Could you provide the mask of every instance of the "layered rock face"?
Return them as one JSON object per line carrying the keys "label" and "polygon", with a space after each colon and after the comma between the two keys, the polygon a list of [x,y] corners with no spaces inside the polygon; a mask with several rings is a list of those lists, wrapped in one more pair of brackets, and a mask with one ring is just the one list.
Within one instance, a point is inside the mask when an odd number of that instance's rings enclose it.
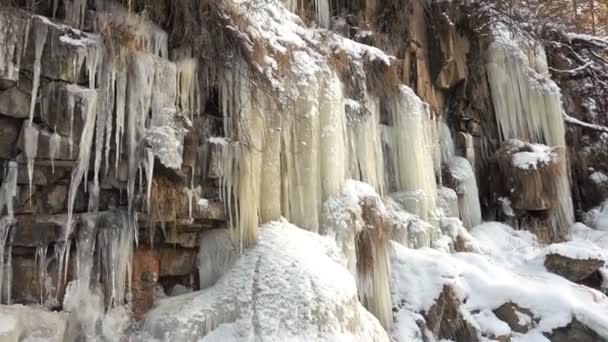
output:
{"label": "layered rock face", "polygon": [[[0,5],[0,303],[0,324],[7,323],[6,341],[40,337],[50,340],[184,340],[237,341],[255,338],[366,341],[453,339],[466,342],[489,338],[589,336],[606,339],[598,304],[586,311],[565,301],[560,303],[571,320],[554,317],[526,295],[526,305],[504,297],[488,305],[468,302],[479,268],[491,275],[512,274],[505,262],[498,271],[474,258],[497,257],[478,244],[494,226],[469,234],[485,220],[501,220],[537,235],[539,244],[571,239],[575,209],[588,210],[604,198],[604,162],[599,152],[574,146],[563,122],[562,91],[551,79],[555,57],[547,57],[540,41],[474,3],[435,1],[313,0],[130,1],[49,0],[36,2],[18,1]],[[580,261],[559,249],[546,257],[546,269],[601,290],[605,256],[593,256],[593,270],[572,278],[567,266]],[[588,184],[571,178],[570,167],[580,173],[593,164],[596,201],[580,199]],[[422,279],[431,286],[420,303],[408,289],[424,271],[421,264],[443,270]],[[567,103],[578,97],[569,81],[559,80]],[[530,320],[522,329],[512,317],[529,312]],[[32,314],[46,323],[25,325],[23,317]],[[474,254],[469,268],[456,253]],[[603,138],[592,134],[592,144],[599,145]]]}

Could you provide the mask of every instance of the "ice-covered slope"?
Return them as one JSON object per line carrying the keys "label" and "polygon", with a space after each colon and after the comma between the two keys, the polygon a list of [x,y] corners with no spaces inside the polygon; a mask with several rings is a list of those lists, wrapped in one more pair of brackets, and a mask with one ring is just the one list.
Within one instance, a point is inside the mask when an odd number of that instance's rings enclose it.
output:
{"label": "ice-covered slope", "polygon": [[[474,327],[486,338],[511,335],[512,341],[551,341],[543,334],[549,334],[555,329],[567,326],[574,318],[594,331],[602,338],[608,338],[608,320],[606,316],[608,309],[608,298],[600,292],[571,282],[544,269],[543,263],[548,253],[558,251],[562,254],[578,255],[585,259],[589,254],[589,249],[595,249],[594,256],[605,254],[607,250],[600,251],[591,239],[587,240],[584,234],[588,229],[578,227],[576,243],[558,244],[543,248],[538,245],[533,235],[527,232],[517,231],[500,223],[486,223],[473,229],[472,234],[479,246],[483,246],[484,253],[462,253],[450,254],[430,249],[414,250],[405,248],[401,245],[392,243],[393,302],[401,304],[395,316],[396,321],[393,336],[397,341],[422,341],[422,333],[415,321],[425,319],[420,313],[428,313],[446,286],[453,289],[460,303],[459,310],[464,320]],[[507,323],[498,319],[494,311],[505,303],[512,303],[531,312],[529,332],[523,333],[513,331]]]}
{"label": "ice-covered slope", "polygon": [[354,278],[344,266],[344,260],[333,241],[302,230],[286,222],[271,222],[261,227],[258,244],[241,257],[230,271],[226,274],[211,288],[190,294],[164,299],[145,317],[143,333],[162,341],[217,341],[248,341],[261,338],[266,341],[390,341],[377,320],[359,304]]}

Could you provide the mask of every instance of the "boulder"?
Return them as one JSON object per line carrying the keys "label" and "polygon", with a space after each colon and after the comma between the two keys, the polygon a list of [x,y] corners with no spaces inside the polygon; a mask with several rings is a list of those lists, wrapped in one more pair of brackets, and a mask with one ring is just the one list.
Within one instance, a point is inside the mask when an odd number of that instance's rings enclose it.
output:
{"label": "boulder", "polygon": [[602,337],[596,332],[575,318],[568,324],[564,327],[559,328],[554,330],[549,334],[544,334],[548,339],[553,342],[607,342],[608,340],[606,337]]}
{"label": "boulder", "polygon": [[13,159],[17,153],[16,144],[19,138],[19,132],[21,131],[22,121],[11,118],[6,116],[0,115],[0,158],[5,159]]}
{"label": "boulder", "polygon": [[429,330],[436,336],[441,339],[447,339],[455,341],[468,341],[466,342],[478,341],[478,333],[475,328],[463,317],[460,307],[461,303],[454,289],[448,286],[444,286],[443,290],[433,306],[424,314]]}
{"label": "boulder", "polygon": [[535,324],[534,316],[530,310],[523,308],[513,302],[509,302],[502,305],[495,310],[494,309],[494,313],[498,319],[508,324],[512,331],[519,333],[525,334],[533,328]]}
{"label": "boulder", "polygon": [[511,189],[512,208],[530,211],[540,211],[552,209],[558,204],[557,189],[561,172],[560,161],[560,155],[556,149],[544,145],[527,143],[517,140],[511,140],[496,153],[500,168],[507,185],[507,189]]}
{"label": "boulder", "polygon": [[588,259],[578,259],[555,253],[551,253],[546,255],[544,264],[547,270],[551,272],[559,275],[573,282],[580,283],[582,282],[603,267],[605,263],[603,260],[590,258]]}

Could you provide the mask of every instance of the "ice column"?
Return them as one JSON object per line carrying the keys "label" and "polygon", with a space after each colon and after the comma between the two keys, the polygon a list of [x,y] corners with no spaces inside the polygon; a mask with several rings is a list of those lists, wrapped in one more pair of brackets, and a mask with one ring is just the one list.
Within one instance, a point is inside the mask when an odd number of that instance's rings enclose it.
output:
{"label": "ice column", "polygon": [[561,148],[560,156],[562,173],[556,181],[558,206],[553,209],[551,220],[557,232],[565,233],[574,221],[574,213],[571,194],[566,150],[565,133],[562,115],[561,93],[557,86],[550,78],[547,67],[546,59],[542,48],[525,41],[521,38],[513,38],[509,36],[510,32],[504,28],[499,27],[494,38],[487,51],[487,67],[489,79],[499,132],[502,140],[517,139],[523,140],[533,143],[539,143]]}
{"label": "ice column", "polygon": [[424,220],[429,220],[430,212],[435,208],[436,202],[437,190],[435,178],[434,157],[435,152],[432,137],[432,119],[428,106],[419,99],[410,88],[402,86],[398,94],[388,100],[386,109],[392,124],[384,130],[384,141],[388,144],[390,153],[388,163],[395,174],[396,188],[401,191],[422,191],[421,216]]}

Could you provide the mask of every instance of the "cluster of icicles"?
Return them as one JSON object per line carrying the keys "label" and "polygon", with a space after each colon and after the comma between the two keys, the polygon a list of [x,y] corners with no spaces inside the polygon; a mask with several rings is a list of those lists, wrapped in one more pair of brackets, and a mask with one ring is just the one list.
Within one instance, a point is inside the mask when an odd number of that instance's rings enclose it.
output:
{"label": "cluster of icicles", "polygon": [[[416,215],[433,224],[441,214],[438,202],[438,187],[441,183],[442,164],[448,167],[458,184],[459,215],[468,228],[482,221],[474,171],[469,161],[455,155],[449,128],[436,119],[428,107],[408,88],[402,85],[394,94],[381,98],[370,93],[357,101],[346,98],[340,77],[326,69],[299,88],[292,107],[280,106],[264,92],[252,88],[245,63],[235,63],[231,69],[216,70],[212,79],[207,79],[190,51],[186,49],[174,52],[175,63],[164,65],[159,57],[168,58],[166,33],[152,26],[145,26],[141,34],[147,52],[133,54],[125,70],[118,67],[100,39],[92,39],[81,62],[86,63],[91,92],[80,92],[78,103],[86,103],[76,165],[71,175],[64,242],[56,252],[60,267],[60,278],[65,279],[74,224],[73,209],[78,188],[82,185],[89,191],[89,214],[82,215],[77,241],[76,273],[79,285],[71,290],[76,302],[90,303],[97,293],[89,287],[95,249],[102,265],[105,299],[102,309],[73,306],[85,335],[94,333],[88,325],[100,318],[103,308],[124,305],[129,290],[131,249],[137,242],[137,211],[135,203],[141,193],[150,192],[156,157],[169,167],[181,167],[181,149],[168,155],[158,154],[154,147],[158,143],[156,133],[164,133],[174,115],[200,113],[202,84],[218,83],[225,137],[209,140],[221,150],[221,195],[241,250],[255,242],[259,225],[283,217],[302,228],[317,232],[322,229],[322,205],[350,179],[366,182],[382,195],[398,192],[406,193],[416,201]],[[553,146],[563,146],[563,127],[558,117],[561,107],[559,93],[527,77],[527,66],[519,59],[514,59],[502,45],[493,45],[490,51],[489,74],[494,97],[498,121],[504,139],[525,137],[534,142],[545,142]],[[367,246],[378,266],[355,271],[364,304],[389,328],[391,313],[386,239],[370,239]],[[39,132],[32,120],[40,78],[41,59],[47,36],[47,23],[35,18],[32,23],[35,51],[31,110],[25,131],[25,152],[30,183],[32,179]],[[127,190],[128,208],[104,215],[99,214],[99,178],[126,158],[128,173]],[[13,220],[12,200],[16,193],[16,164],[11,164],[0,190],[0,208],[7,207],[8,215],[0,221],[0,252],[4,252]],[[329,4],[320,0],[315,3],[322,26],[329,27]],[[10,280],[2,272],[2,263],[10,264],[10,251],[8,260],[0,259],[0,283],[6,284],[0,298],[10,298]],[[175,80],[173,87],[163,84],[162,68],[171,69]],[[561,205],[562,216],[572,212],[569,193],[564,195]],[[109,11],[117,18],[130,19],[119,9],[111,7]],[[47,250],[39,249],[37,262],[46,263]],[[76,99],[69,99],[68,106],[73,115]],[[93,179],[89,185],[89,165],[93,165]],[[562,191],[570,191],[565,177]],[[520,88],[533,95],[523,98]],[[296,1],[288,1],[288,7],[295,9]],[[71,1],[76,5],[82,10],[83,2]]]}
{"label": "cluster of icicles", "polygon": [[[36,253],[36,266],[40,283],[40,303],[55,307],[61,289],[65,286],[69,265],[74,265],[76,281],[67,286],[63,307],[74,315],[74,323],[85,337],[94,339],[95,325],[107,309],[124,305],[129,293],[131,255],[133,246],[137,244],[138,214],[134,204],[140,193],[147,192],[148,203],[155,158],[153,150],[159,139],[155,134],[178,112],[191,115],[199,111],[198,86],[194,84],[198,65],[188,51],[175,52],[175,62],[169,62],[167,33],[147,21],[138,31],[145,51],[134,53],[126,66],[119,66],[99,35],[79,33],[83,37],[79,43],[74,69],[76,76],[84,65],[88,78],[89,89],[82,89],[75,85],[66,85],[67,109],[70,123],[69,144],[70,155],[76,153],[76,164],[72,171],[68,193],[63,242],[55,243],[54,253],[48,253],[48,246],[38,246]],[[34,59],[32,68],[33,74],[29,117],[24,126],[24,152],[27,163],[30,197],[40,134],[44,131],[33,121],[40,84],[43,53],[55,47],[47,44],[51,29],[62,29],[62,25],[53,23],[44,17],[32,16],[28,23],[26,36],[33,37]],[[0,193],[0,213],[7,213],[0,220],[0,302],[11,303],[12,274],[11,261],[11,230],[15,225],[13,201],[17,193],[17,162],[10,162],[6,168]],[[100,178],[112,171],[117,175],[120,162],[126,159],[128,173],[127,191],[128,209],[99,213]],[[74,206],[78,190],[82,184],[89,197],[88,212],[79,216],[75,263],[71,263],[71,240],[75,227]],[[103,20],[105,16],[124,21],[138,20],[117,5],[100,0],[97,9],[98,19]],[[82,20],[71,16],[86,12],[86,1],[65,0],[67,21],[78,27]],[[50,137],[49,155],[53,172],[55,168],[55,157],[64,138],[54,130]],[[57,265],[57,284],[45,283],[47,268],[52,259]],[[181,149],[175,156],[157,155],[171,167],[181,166]],[[74,132],[74,115],[79,111],[84,124],[81,132]],[[41,100],[39,109],[43,118],[50,109],[46,98]],[[166,91],[163,77],[174,78],[173,92]],[[73,151],[74,134],[80,134],[77,151]],[[185,134],[172,126],[168,133]],[[146,173],[147,186],[142,185],[142,171]],[[93,286],[95,281],[100,281],[103,292]],[[93,178],[89,180],[89,168],[92,164]],[[168,70],[168,76],[160,73]]]}
{"label": "cluster of icicles", "polygon": [[[226,138],[209,140],[221,149],[221,193],[241,251],[256,241],[259,224],[284,217],[302,228],[317,232],[323,224],[321,211],[324,202],[339,190],[349,178],[370,184],[378,194],[407,193],[416,203],[415,214],[432,223],[441,213],[437,211],[437,185],[441,178],[441,166],[456,159],[452,151],[443,162],[439,141],[439,124],[427,105],[410,89],[402,85],[395,94],[380,98],[369,93],[357,102],[344,96],[343,84],[335,73],[325,70],[305,86],[300,86],[293,107],[280,107],[265,93],[252,88],[245,63],[236,63],[232,69],[218,71],[213,80],[207,78],[188,49],[176,51],[168,68],[174,68],[175,86],[157,85],[163,75],[159,74],[159,57],[168,57],[166,33],[146,26],[142,33],[146,53],[135,53],[124,70],[119,68],[99,37],[92,37],[80,62],[85,64],[91,90],[79,92],[78,98],[68,98],[68,108],[72,122],[75,104],[82,104],[84,126],[79,140],[77,162],[72,172],[68,195],[64,242],[58,245],[54,255],[59,264],[59,282],[65,281],[70,257],[70,239],[74,231],[74,204],[78,188],[82,185],[89,194],[89,214],[81,215],[76,247],[76,286],[68,290],[76,300],[63,303],[91,303],[99,294],[89,287],[95,254],[101,259],[104,284],[105,307],[121,306],[128,295],[131,249],[137,242],[137,211],[134,204],[140,193],[146,192],[148,204],[155,157],[179,169],[181,156],[155,155],[153,128],[166,128],[168,118],[180,113],[192,115],[201,111],[201,84],[218,83]],[[367,242],[375,261],[384,264],[362,271],[355,271],[365,305],[389,328],[391,313],[387,251],[388,239],[373,239]],[[41,59],[47,38],[47,22],[34,18],[35,55],[31,110],[25,133],[25,146],[30,184],[32,178],[39,132],[33,120],[36,97],[40,80]],[[122,159],[126,159],[128,174],[127,191],[128,209],[99,215],[100,177],[117,168]],[[458,167],[462,179],[461,217],[471,225],[479,223],[481,216],[474,173],[468,161]],[[93,334],[92,324],[102,316],[103,306],[73,304],[72,308],[85,335]],[[321,22],[328,24],[328,1],[317,1]],[[11,173],[4,183],[7,189],[0,200],[15,196]],[[117,19],[129,20],[129,15],[112,6],[107,9]],[[46,265],[48,250],[41,247],[37,253],[37,264]],[[8,236],[8,225],[0,230],[0,238]],[[93,166],[93,177],[89,185],[89,165]]]}
{"label": "cluster of icicles", "polygon": [[562,117],[563,111],[560,90],[550,77],[544,50],[538,46],[527,46],[531,43],[526,39],[515,36],[505,28],[500,26],[495,29],[496,38],[487,51],[487,69],[501,142],[507,142],[511,139],[517,139],[532,143],[544,144],[553,147],[557,147],[560,155],[560,175],[554,179],[558,206],[552,210],[550,216],[553,229],[563,235],[574,222],[574,216],[566,151],[565,130]]}

